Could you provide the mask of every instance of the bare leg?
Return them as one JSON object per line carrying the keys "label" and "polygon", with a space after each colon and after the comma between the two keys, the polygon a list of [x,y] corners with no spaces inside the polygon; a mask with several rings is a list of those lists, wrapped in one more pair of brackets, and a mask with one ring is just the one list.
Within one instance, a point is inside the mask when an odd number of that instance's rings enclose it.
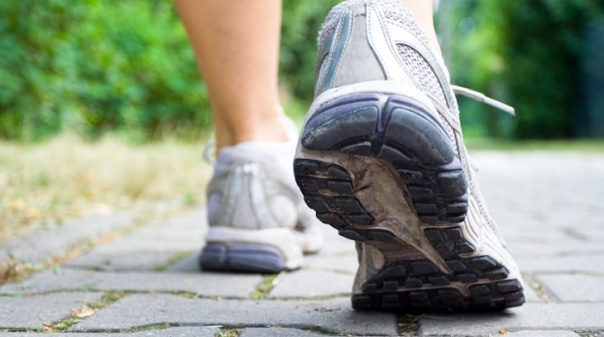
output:
{"label": "bare leg", "polygon": [[208,88],[216,131],[217,153],[223,147],[253,140],[264,140],[280,142],[288,140],[283,124],[283,110],[280,104],[278,94],[278,58],[281,16],[281,0],[239,0],[235,1],[213,0],[176,0],[177,8],[188,32],[198,64]]}

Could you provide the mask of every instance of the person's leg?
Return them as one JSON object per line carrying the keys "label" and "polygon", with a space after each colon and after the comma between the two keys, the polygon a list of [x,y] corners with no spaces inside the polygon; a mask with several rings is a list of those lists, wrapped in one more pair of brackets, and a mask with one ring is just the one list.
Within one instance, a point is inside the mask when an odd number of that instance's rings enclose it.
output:
{"label": "person's leg", "polygon": [[235,1],[213,0],[176,0],[177,9],[185,25],[200,68],[208,89],[216,132],[217,152],[225,146],[230,146],[252,140],[263,140],[279,142],[287,141],[288,137],[283,124],[283,112],[278,95],[278,58],[281,16],[281,0],[239,0]]}
{"label": "person's leg", "polygon": [[216,160],[213,164],[214,171],[207,190],[208,199],[207,210],[209,229],[206,236],[206,244],[200,256],[200,266],[206,270],[255,272],[266,273],[301,267],[303,253],[316,252],[322,246],[322,233],[316,229],[319,223],[305,204],[293,178],[292,163],[296,142],[292,122],[285,117],[278,96],[278,60],[281,14],[281,0],[176,0],[178,10],[185,25],[209,94],[216,133]]}
{"label": "person's leg", "polygon": [[[278,56],[281,16],[281,0],[258,1],[254,0],[233,1],[211,0],[176,0],[177,8],[186,27],[200,68],[207,85],[210,96],[215,127],[217,153],[223,147],[251,140],[286,141],[287,137],[282,120],[283,113],[278,96]],[[439,49],[433,22],[434,1],[414,0],[402,0],[414,13],[419,24],[435,49]]]}

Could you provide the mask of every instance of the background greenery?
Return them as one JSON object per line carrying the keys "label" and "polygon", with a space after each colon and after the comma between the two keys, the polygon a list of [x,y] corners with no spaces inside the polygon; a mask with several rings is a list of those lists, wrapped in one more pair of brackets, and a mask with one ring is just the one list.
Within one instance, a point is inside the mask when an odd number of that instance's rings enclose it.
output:
{"label": "background greenery", "polygon": [[[600,20],[604,12],[604,0],[539,0],[523,1],[465,0],[460,1],[450,1],[453,15],[451,27],[439,27],[450,30],[453,43],[448,54],[454,82],[480,90],[513,105],[517,111],[517,118],[512,118],[493,111],[485,111],[485,106],[462,100],[462,120],[470,133],[482,136],[495,136],[520,139],[531,138],[545,139],[578,137],[587,135],[585,124],[593,123],[591,114],[604,114],[604,103],[588,112],[584,104],[586,93],[596,84],[584,81],[585,73],[596,73],[604,77],[604,68],[601,61],[586,68],[589,58],[597,57],[593,53],[589,54],[589,48],[596,40],[587,38],[596,23],[603,24]],[[440,11],[441,25],[444,13]]]}
{"label": "background greenery", "polygon": [[[206,90],[199,76],[186,35],[170,0],[0,0],[0,138],[30,141],[42,140],[67,130],[95,139],[108,131],[122,133],[132,139],[142,141],[158,138],[167,134],[196,139],[210,123]],[[583,108],[585,45],[589,43],[585,31],[604,14],[604,3],[600,0],[542,0],[520,1],[478,0],[442,0],[438,29],[453,42],[446,49],[454,82],[482,91],[517,107],[518,117],[513,119],[477,104],[462,99],[462,116],[468,135],[526,138],[566,138],[580,135],[573,126],[589,121],[575,118]],[[284,0],[284,17],[281,62],[283,87],[295,98],[294,106],[303,107],[312,97],[316,35],[324,16],[337,1]]]}

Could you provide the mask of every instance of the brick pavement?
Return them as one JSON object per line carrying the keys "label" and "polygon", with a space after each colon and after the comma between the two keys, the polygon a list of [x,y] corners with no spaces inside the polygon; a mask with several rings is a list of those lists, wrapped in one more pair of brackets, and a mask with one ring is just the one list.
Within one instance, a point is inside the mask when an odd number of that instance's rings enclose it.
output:
{"label": "brick pavement", "polygon": [[[198,271],[196,259],[204,237],[203,210],[191,211],[135,229],[128,234],[47,270],[43,270],[20,282],[0,286],[0,336],[51,337],[91,336],[95,337],[194,336],[410,336],[604,337],[604,164],[604,155],[571,153],[514,153],[482,152],[474,156],[481,168],[479,176],[487,202],[523,272],[527,287],[527,305],[500,313],[408,316],[383,313],[363,313],[350,310],[349,294],[357,263],[353,243],[337,236],[330,226],[324,226],[328,244],[320,254],[306,257],[305,268],[277,276],[219,274]],[[0,260],[10,254],[35,262],[56,254],[67,245],[83,238],[91,239],[107,231],[124,229],[134,217],[125,213],[102,219],[87,219],[85,224],[67,224],[62,233],[37,233],[27,238],[6,243],[0,249]],[[47,333],[50,327],[62,332]]]}

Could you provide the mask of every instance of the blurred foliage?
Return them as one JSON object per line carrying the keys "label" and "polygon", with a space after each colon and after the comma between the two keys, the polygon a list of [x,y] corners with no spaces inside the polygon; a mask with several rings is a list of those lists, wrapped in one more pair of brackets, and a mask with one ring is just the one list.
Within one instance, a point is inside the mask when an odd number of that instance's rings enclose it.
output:
{"label": "blurred foliage", "polygon": [[604,2],[600,0],[540,0],[515,2],[494,0],[466,0],[455,2],[454,22],[458,23],[454,30],[454,35],[452,71],[455,82],[477,89],[503,100],[516,107],[517,116],[514,120],[504,115],[479,110],[484,108],[472,103],[460,102],[467,112],[462,113],[462,118],[472,125],[486,126],[489,135],[521,138],[536,138],[543,139],[575,137],[572,126],[582,107],[581,64],[584,57],[583,52],[588,41],[584,34],[589,25],[604,14]]}
{"label": "blurred foliage", "polygon": [[199,77],[185,33],[177,18],[171,1],[117,1],[83,0],[79,1],[61,0],[11,0],[0,2],[0,78],[0,137],[30,140],[42,139],[64,130],[74,130],[89,137],[95,137],[108,130],[126,130],[131,137],[149,138],[168,129],[177,133],[187,133],[209,123],[205,89]]}
{"label": "blurred foliage", "polygon": [[[177,16],[172,0],[79,0],[7,0],[0,2],[0,115],[0,138],[27,140],[45,139],[64,130],[74,131],[90,138],[96,138],[108,130],[123,132],[135,140],[145,140],[160,137],[165,134],[189,137],[198,135],[210,122],[209,104],[206,89],[199,75],[186,34]],[[281,56],[281,65],[285,86],[298,97],[308,100],[312,98],[312,83],[314,75],[315,40],[322,20],[336,0],[311,2],[286,0],[284,4],[283,46]]]}
{"label": "blurred foliage", "polygon": [[301,0],[283,0],[283,22],[280,61],[280,68],[284,82],[295,96],[305,101],[310,101],[314,94],[314,80],[316,49],[316,41],[320,27],[329,11],[340,0],[305,1]]}
{"label": "blurred foliage", "polygon": [[[198,73],[190,46],[171,0],[42,0],[0,0],[0,138],[24,140],[40,140],[66,130],[74,131],[89,138],[97,138],[108,130],[122,132],[136,140],[154,139],[165,134],[196,138],[211,121],[206,89]],[[515,2],[494,0],[444,0],[450,7],[453,42],[451,46],[453,82],[480,90],[517,107],[519,117],[511,119],[481,105],[461,99],[466,134],[529,138],[556,138],[572,136],[570,116],[581,107],[580,63],[585,42],[584,31],[592,19],[603,16],[604,2],[600,0],[540,0]],[[280,66],[283,86],[297,98],[293,106],[300,107],[312,99],[317,32],[326,14],[338,0],[318,1],[284,0]]]}

